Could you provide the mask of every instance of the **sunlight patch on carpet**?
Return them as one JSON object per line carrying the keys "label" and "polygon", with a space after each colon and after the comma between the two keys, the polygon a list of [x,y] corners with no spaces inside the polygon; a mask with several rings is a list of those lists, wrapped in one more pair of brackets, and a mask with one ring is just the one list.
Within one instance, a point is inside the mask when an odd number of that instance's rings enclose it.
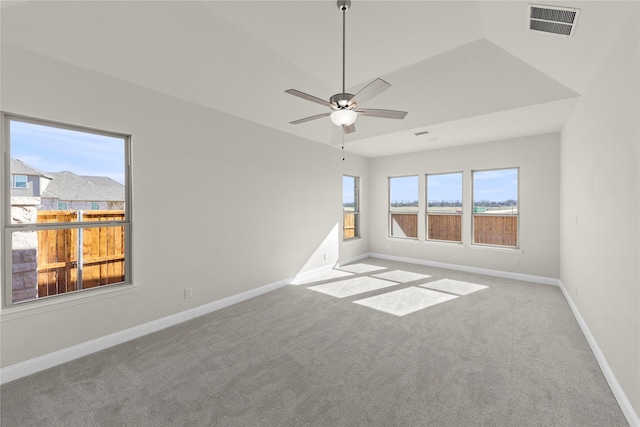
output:
{"label": "sunlight patch on carpet", "polygon": [[431,289],[438,290],[458,295],[465,295],[487,288],[487,286],[471,283],[449,279],[443,279],[423,284],[419,285],[419,286]]}
{"label": "sunlight patch on carpet", "polygon": [[335,269],[329,271],[317,274],[307,278],[305,280],[292,282],[292,284],[297,285],[310,284],[319,282],[351,276],[354,274],[348,272],[336,270]]}
{"label": "sunlight patch on carpet", "polygon": [[384,270],[387,268],[374,265],[367,264],[361,263],[356,264],[352,264],[338,267],[339,270],[345,271],[357,274],[373,272],[374,271]]}
{"label": "sunlight patch on carpet", "polygon": [[345,280],[308,287],[307,289],[312,290],[338,298],[342,298],[367,292],[392,286],[396,286],[397,283],[389,281],[366,276],[363,276]]}
{"label": "sunlight patch on carpet", "polygon": [[375,274],[372,276],[379,278],[393,281],[401,283],[405,283],[423,279],[431,277],[431,276],[414,272],[402,270],[393,270],[391,271]]}
{"label": "sunlight patch on carpet", "polygon": [[398,290],[355,301],[354,303],[398,316],[403,316],[440,303],[457,298],[457,296],[434,291],[417,287],[411,287]]}

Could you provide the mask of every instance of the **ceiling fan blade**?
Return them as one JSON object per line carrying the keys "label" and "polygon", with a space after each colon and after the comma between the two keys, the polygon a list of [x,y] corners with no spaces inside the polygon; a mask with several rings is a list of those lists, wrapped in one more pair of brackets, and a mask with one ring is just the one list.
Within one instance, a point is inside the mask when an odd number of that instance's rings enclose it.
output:
{"label": "ceiling fan blade", "polygon": [[306,122],[324,117],[328,116],[332,113],[330,112],[326,112],[328,113],[324,113],[308,117],[300,119],[290,122],[290,124],[298,124]]}
{"label": "ceiling fan blade", "polygon": [[364,116],[384,118],[399,119],[403,119],[408,113],[404,111],[391,110],[379,109],[360,109],[356,111],[356,112]]}
{"label": "ceiling fan blade", "polygon": [[389,83],[379,78],[377,78],[362,89],[351,98],[348,103],[349,106],[354,104],[360,104],[364,103],[370,99],[374,97],[391,86]]}
{"label": "ceiling fan blade", "polygon": [[285,91],[285,92],[298,97],[329,107],[334,107],[334,105],[322,99],[305,93],[294,89],[289,89]]}
{"label": "ceiling fan blade", "polygon": [[347,134],[353,133],[356,131],[355,124],[353,124],[346,126],[342,126],[344,133]]}

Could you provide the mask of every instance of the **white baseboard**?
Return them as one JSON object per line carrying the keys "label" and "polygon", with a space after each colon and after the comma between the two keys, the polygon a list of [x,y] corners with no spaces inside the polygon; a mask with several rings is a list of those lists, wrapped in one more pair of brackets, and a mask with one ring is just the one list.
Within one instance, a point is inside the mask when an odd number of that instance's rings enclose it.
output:
{"label": "white baseboard", "polygon": [[22,362],[0,369],[0,385],[70,361],[143,336],[215,311],[252,298],[285,286],[290,283],[292,279],[284,279],[207,304],[174,314],[99,338]]}
{"label": "white baseboard", "polygon": [[353,263],[361,260],[371,256],[371,254],[369,253],[365,253],[348,259],[343,260],[338,263],[339,266],[341,266]]}
{"label": "white baseboard", "polygon": [[631,427],[640,427],[640,418],[635,411],[613,372],[593,335],[570,296],[563,283],[559,280],[559,286],[587,340],[610,387],[627,421]]}
{"label": "white baseboard", "polygon": [[315,276],[320,274],[329,272],[335,268],[337,264],[328,264],[318,268],[309,271],[298,273],[295,278],[291,279],[289,283],[293,285],[298,285],[304,283],[309,279]]}
{"label": "white baseboard", "polygon": [[394,261],[405,262],[415,264],[466,272],[506,278],[554,286],[559,286],[559,279],[533,275],[496,270],[470,266],[417,259],[413,258],[395,256],[376,253],[370,253],[366,256]]}

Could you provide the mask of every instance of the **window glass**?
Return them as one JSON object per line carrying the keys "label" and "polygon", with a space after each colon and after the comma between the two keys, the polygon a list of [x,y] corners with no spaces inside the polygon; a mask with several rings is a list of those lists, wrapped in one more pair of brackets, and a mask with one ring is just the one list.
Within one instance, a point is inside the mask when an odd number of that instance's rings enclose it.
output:
{"label": "window glass", "polygon": [[100,199],[109,202],[114,209],[124,210],[126,188],[125,175],[125,138],[48,125],[31,121],[9,120],[10,136],[11,174],[30,174],[44,182],[29,196],[41,198],[42,209],[89,209],[79,204],[63,208],[58,205],[59,198],[66,201],[74,200],[83,201]]}
{"label": "window glass", "polygon": [[[128,205],[128,136],[35,120],[4,115],[5,125],[9,131],[7,143],[10,165],[5,180],[11,178],[15,186],[3,201],[3,209],[10,213],[4,223],[4,235],[12,250],[5,254],[4,264],[8,267],[3,273],[5,305],[34,301],[62,294],[101,286],[130,282],[127,258],[130,244],[130,228],[126,212]],[[95,212],[102,204],[109,208]],[[20,183],[24,183],[25,190],[18,190]]]}
{"label": "window glass", "polygon": [[27,176],[25,175],[12,175],[12,187],[17,188],[27,188]]}
{"label": "window glass", "polygon": [[457,173],[439,174],[433,174],[427,175],[427,213],[462,213],[462,172]]}
{"label": "window glass", "polygon": [[353,176],[343,175],[343,237],[345,240],[358,237],[360,236],[359,229],[359,178]]}
{"label": "window glass", "polygon": [[462,172],[458,173],[438,174],[427,175],[426,179],[427,195],[427,214],[426,218],[427,240],[434,240],[462,242]]}
{"label": "window glass", "polygon": [[418,187],[418,176],[405,176],[401,177],[389,177],[389,235],[393,237],[412,238],[416,239],[418,235],[417,231],[418,201],[419,196]]}
{"label": "window glass", "polygon": [[478,171],[473,172],[473,244],[518,247],[518,222],[519,206],[518,202],[519,172],[518,168]]}

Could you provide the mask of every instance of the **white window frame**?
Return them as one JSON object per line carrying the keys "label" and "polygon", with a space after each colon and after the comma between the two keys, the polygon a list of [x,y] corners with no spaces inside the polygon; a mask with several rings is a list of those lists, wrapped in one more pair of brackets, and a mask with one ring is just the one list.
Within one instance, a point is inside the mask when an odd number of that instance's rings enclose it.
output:
{"label": "white window frame", "polygon": [[[81,294],[88,296],[94,290],[132,285],[131,248],[131,207],[132,203],[131,188],[131,139],[130,135],[29,117],[2,112],[0,115],[2,127],[2,148],[4,167],[4,172],[0,178],[3,183],[1,187],[1,206],[4,218],[4,222],[1,227],[2,253],[2,269],[3,273],[2,308],[8,308],[26,305],[36,305],[54,298],[60,299]],[[10,123],[12,122],[21,122],[100,135],[122,139],[124,144],[125,204],[125,220],[55,223],[12,223],[11,208],[11,181],[10,172],[11,146]],[[82,277],[79,273],[77,290],[44,297],[17,302],[13,302],[12,275],[13,233],[35,231],[67,229],[75,229],[80,235],[82,230],[99,227],[115,227],[123,225],[124,241],[124,280],[119,282],[87,289],[82,289]]]}

